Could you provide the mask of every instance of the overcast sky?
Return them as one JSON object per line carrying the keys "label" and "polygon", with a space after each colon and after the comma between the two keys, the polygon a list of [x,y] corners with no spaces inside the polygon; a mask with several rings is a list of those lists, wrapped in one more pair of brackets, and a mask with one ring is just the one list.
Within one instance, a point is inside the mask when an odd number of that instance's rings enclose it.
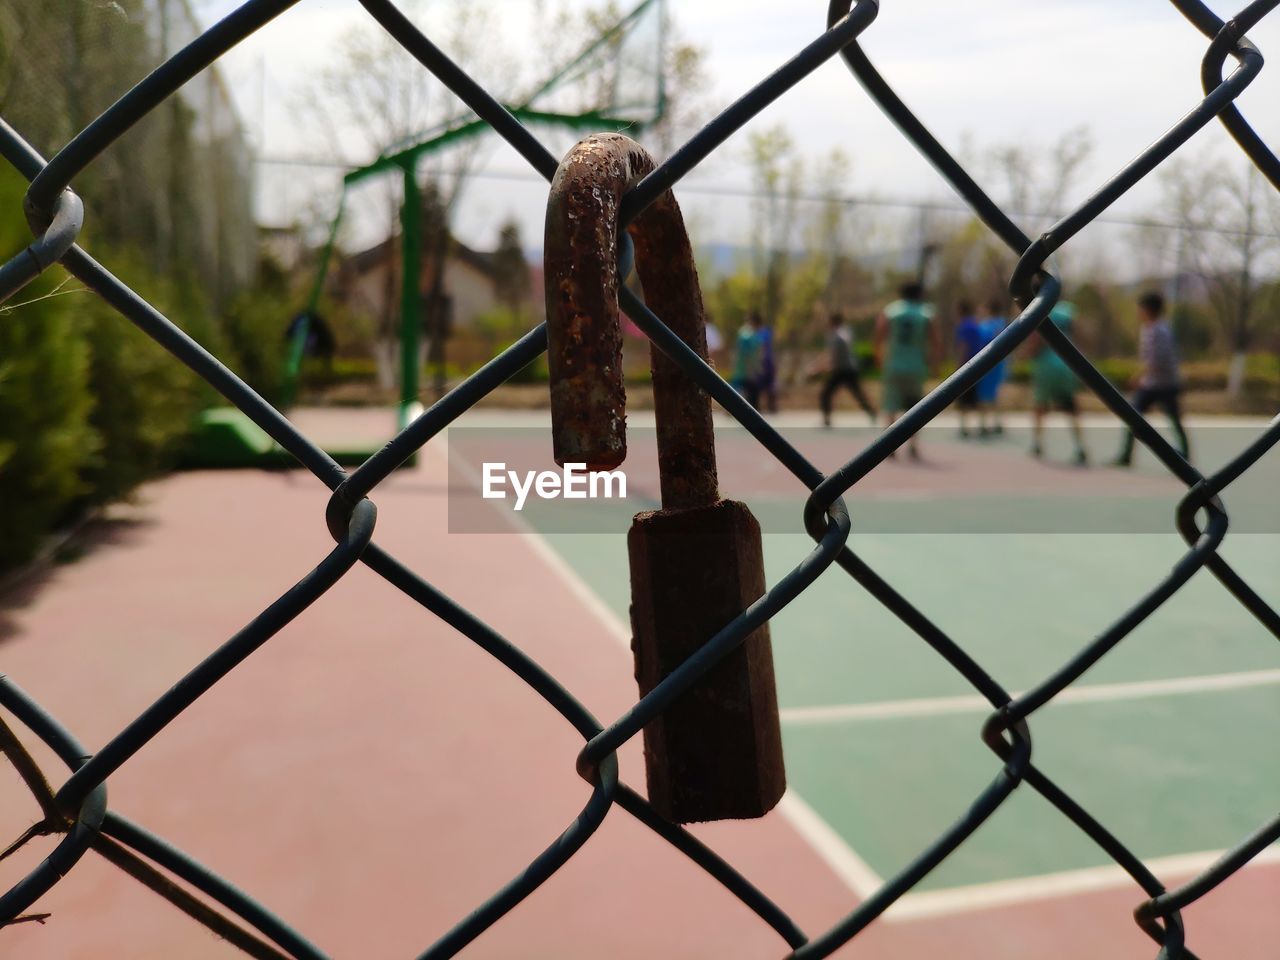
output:
{"label": "overcast sky", "polygon": [[[1075,191],[1078,200],[1195,105],[1201,96],[1198,73],[1206,42],[1166,1],[1141,0],[884,0],[879,16],[863,35],[863,47],[898,92],[944,143],[958,150],[966,138],[978,148],[1017,141],[1045,150],[1067,129],[1088,126],[1096,147]],[[936,200],[951,198],[950,191],[877,109],[838,59],[825,65],[762,114],[747,130],[784,123],[812,157],[839,146],[852,158],[849,194]],[[317,70],[333,58],[344,33],[377,28],[354,0],[304,0],[225,58],[226,72],[254,138],[270,156],[306,154],[293,103]],[[711,98],[723,107],[822,32],[826,3],[813,0],[668,0],[680,34],[705,50]],[[459,214],[458,231],[473,246],[491,247],[502,219],[516,216],[531,247],[540,235],[546,187],[531,181],[484,179],[469,190]],[[700,242],[741,242],[750,222],[746,201],[699,195],[691,189],[682,198]],[[1280,143],[1280,67],[1267,67],[1239,103],[1264,137]],[[717,154],[715,163],[690,175],[689,184],[746,185],[751,177],[744,163],[745,133],[738,134]],[[282,187],[278,170],[268,191],[272,214],[332,189],[332,179],[309,179],[295,170]],[[506,42],[527,57],[539,57],[539,37],[519,35],[533,0],[485,0],[517,34]],[[500,174],[521,172],[521,160],[497,142],[486,150],[485,170]],[[1279,14],[1249,34],[1262,51],[1280,53]],[[1152,212],[1158,194],[1150,185],[1116,210],[1138,216]],[[1196,140],[1199,150],[1218,143],[1220,155],[1234,160],[1225,133],[1216,122]],[[237,6],[232,0],[205,0],[197,5],[209,21]]]}

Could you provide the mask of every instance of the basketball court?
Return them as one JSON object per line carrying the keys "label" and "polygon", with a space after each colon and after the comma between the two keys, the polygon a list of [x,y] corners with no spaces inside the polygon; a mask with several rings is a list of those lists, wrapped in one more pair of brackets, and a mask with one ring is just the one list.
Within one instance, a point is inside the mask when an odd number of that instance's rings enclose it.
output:
{"label": "basketball court", "polygon": [[[1184,490],[1147,454],[1135,471],[1066,467],[1070,444],[1065,429],[1049,432],[1049,454],[1063,461],[1042,463],[1027,457],[1028,425],[1022,416],[999,438],[962,441],[950,422],[925,435],[925,461],[890,460],[849,493],[853,548],[1012,691],[1025,689],[1047,676],[1161,578],[1187,547],[1167,528]],[[1268,731],[1280,713],[1280,679],[1273,639],[1207,572],[1200,574],[1032,722],[1037,763],[1159,871],[1200,870],[1271,815],[1280,789],[1280,769],[1259,759],[1273,752]],[[867,896],[944,829],[985,786],[998,765],[978,735],[991,706],[917,637],[835,567],[772,621],[785,735],[792,821],[858,895]],[[1130,882],[1098,848],[1033,791],[1024,788],[975,836],[890,912],[899,917],[932,915]],[[798,527],[804,491],[746,437],[721,430],[720,457],[725,493],[747,501],[764,524],[770,583],[785,574],[812,545],[807,537],[776,532],[786,516]],[[1273,457],[1224,499],[1245,528],[1228,536],[1223,555],[1268,598],[1280,576],[1275,490],[1280,466]],[[627,639],[626,550],[620,535],[542,533],[558,567],[599,607],[619,638]],[[810,416],[783,415],[783,433],[824,469],[837,466],[872,435],[850,416],[843,431],[813,431]],[[1257,436],[1264,422],[1206,420],[1192,428],[1198,464],[1207,472]],[[1113,455],[1121,434],[1098,417],[1086,431],[1095,460]],[[635,473],[654,502],[656,489],[643,447]]]}
{"label": "basketball court", "polygon": [[[572,769],[581,740],[543,701],[473,644],[360,566],[110,779],[112,808],[147,825],[275,910],[331,956],[414,957],[527,864],[577,816],[589,792]],[[694,831],[815,936],[859,903],[969,806],[999,767],[977,735],[988,708],[920,641],[834,568],[772,622],[790,789],[780,808],[762,820],[697,826]],[[180,473],[148,488],[140,504],[98,532],[82,556],[5,601],[5,670],[94,749],[324,555],[324,489],[301,472]],[[1280,713],[1280,675],[1273,640],[1204,572],[1032,722],[1036,761],[1171,884],[1187,879],[1273,814],[1280,787],[1269,731]],[[955,498],[963,508],[1021,490],[1024,529],[1106,487],[1116,502],[1171,505],[1180,494],[1149,462],[1132,473],[1030,462],[1015,423],[1003,440],[961,444],[949,423],[924,439],[925,464],[885,463],[850,498],[854,548],[1010,689],[1024,689],[1049,673],[1169,568],[1183,547],[1172,533],[956,532],[940,512],[911,532],[893,532],[897,509]],[[539,661],[606,723],[633,703],[623,532],[557,532],[564,515],[529,511],[520,533],[452,534],[444,437],[377,491],[379,542]],[[1153,947],[1129,916],[1142,893],[1029,788],[1021,788],[968,843],[839,956],[996,958],[1149,957]],[[570,863],[462,954],[488,958],[784,956],[788,947],[718,884],[618,808]],[[239,954],[92,854],[41,902],[51,919],[5,930],[5,954],[31,959],[229,957]],[[1200,956],[1263,960],[1280,927],[1273,906],[1280,870],[1274,848],[1186,912],[1191,946]],[[722,485],[761,516],[771,583],[811,548],[795,528],[804,494],[722,432]],[[1229,533],[1223,553],[1274,603],[1280,538],[1263,524]],[[853,421],[821,434],[796,415],[781,425],[825,469],[852,453]],[[341,441],[372,428],[370,411],[298,412],[303,428]],[[1204,467],[1260,424],[1192,428]],[[27,796],[5,784],[5,830],[14,836],[38,816]],[[519,439],[531,428],[527,419],[478,411],[463,419]],[[643,494],[648,457],[641,414],[633,442],[634,482]],[[623,781],[643,789],[643,765],[634,742],[621,751]],[[0,866],[15,877],[48,851],[47,839]],[[1275,457],[1255,468],[1274,486]],[[877,529],[860,533],[860,510]]]}

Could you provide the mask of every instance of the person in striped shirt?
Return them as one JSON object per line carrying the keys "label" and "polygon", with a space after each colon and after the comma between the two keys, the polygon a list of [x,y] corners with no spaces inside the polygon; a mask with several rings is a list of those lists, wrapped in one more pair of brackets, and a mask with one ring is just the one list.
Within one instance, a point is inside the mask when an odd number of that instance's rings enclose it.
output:
{"label": "person in striped shirt", "polygon": [[[1133,384],[1134,390],[1131,402],[1136,410],[1143,414],[1154,405],[1160,406],[1168,416],[1180,451],[1184,459],[1190,459],[1188,438],[1181,422],[1179,399],[1181,384],[1175,339],[1171,328],[1164,315],[1165,305],[1164,297],[1159,292],[1148,292],[1139,297],[1138,304],[1141,327],[1139,341],[1140,369]],[[1133,431],[1128,431],[1113,466],[1126,467],[1132,466],[1134,439]]]}

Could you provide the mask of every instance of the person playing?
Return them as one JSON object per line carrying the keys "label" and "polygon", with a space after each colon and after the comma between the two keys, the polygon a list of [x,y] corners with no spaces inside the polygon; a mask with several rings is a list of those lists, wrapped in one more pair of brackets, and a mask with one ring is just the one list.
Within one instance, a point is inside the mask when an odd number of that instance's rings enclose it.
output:
{"label": "person playing", "polygon": [[731,384],[746,398],[753,408],[759,408],[759,388],[761,369],[761,346],[758,329],[756,325],[757,314],[753,312],[747,315],[737,334],[735,364]]}
{"label": "person playing", "polygon": [[[976,386],[976,397],[979,409],[980,431],[999,435],[1004,432],[999,405],[999,392],[1006,375],[1006,360],[1002,360],[986,373]],[[1006,320],[1003,305],[995,300],[988,302],[987,309],[988,316],[979,323],[984,347],[995,339],[1005,328]],[[992,425],[987,432],[986,426],[988,414]]]}
{"label": "person playing", "polygon": [[292,344],[299,336],[305,336],[302,345],[301,356],[322,358],[327,372],[332,370],[336,344],[334,335],[328,324],[319,313],[304,310],[293,317],[287,326],[283,338]]}
{"label": "person playing", "polygon": [[776,364],[774,350],[774,334],[772,323],[763,319],[755,312],[754,317],[760,343],[760,371],[758,383],[759,397],[764,401],[765,409],[772,414],[777,412]]}
{"label": "person playing", "polygon": [[[1162,407],[1168,416],[1183,458],[1189,460],[1189,442],[1180,418],[1179,399],[1181,384],[1176,346],[1172,330],[1164,315],[1165,305],[1164,297],[1159,292],[1148,292],[1139,297],[1138,304],[1141,327],[1139,342],[1140,370],[1132,385],[1135,389],[1131,401],[1138,413],[1143,414],[1154,404]],[[1132,466],[1134,439],[1133,431],[1128,431],[1114,465],[1124,467]]]}
{"label": "person playing", "polygon": [[[1088,461],[1075,394],[1078,385],[1075,375],[1060,356],[1038,334],[1033,341],[1032,381],[1033,389],[1033,438],[1030,452],[1033,457],[1041,458],[1044,452],[1043,441],[1044,418],[1055,407],[1068,415],[1075,444],[1075,464],[1086,466]],[[1074,304],[1060,300],[1052,309],[1048,318],[1063,334],[1069,336],[1075,313]]]}
{"label": "person playing", "polygon": [[[982,328],[975,316],[973,304],[967,300],[960,300],[957,306],[959,319],[955,331],[955,345],[958,362],[962,365],[972,359],[986,344]],[[959,435],[963,438],[969,438],[968,415],[975,410],[979,410],[979,433],[985,435],[986,431],[984,415],[979,408],[978,389],[976,384],[959,397],[957,404],[959,419]]]}
{"label": "person playing", "polygon": [[719,367],[723,362],[722,352],[724,344],[723,337],[719,329],[709,315],[705,325],[708,356],[713,366]]}
{"label": "person playing", "polygon": [[826,379],[819,395],[824,427],[831,427],[832,404],[835,393],[842,386],[847,387],[874,425],[876,413],[862,389],[856,358],[852,346],[852,338],[841,314],[837,312],[830,315],[827,341]]}
{"label": "person playing", "polygon": [[[875,335],[875,352],[882,374],[882,407],[890,426],[903,413],[921,400],[924,393],[924,382],[930,371],[931,359],[940,353],[936,325],[932,324],[933,306],[924,301],[922,285],[916,282],[909,282],[900,287],[900,298],[887,306],[877,320]],[[920,459],[917,433],[908,440],[908,452],[912,459]]]}

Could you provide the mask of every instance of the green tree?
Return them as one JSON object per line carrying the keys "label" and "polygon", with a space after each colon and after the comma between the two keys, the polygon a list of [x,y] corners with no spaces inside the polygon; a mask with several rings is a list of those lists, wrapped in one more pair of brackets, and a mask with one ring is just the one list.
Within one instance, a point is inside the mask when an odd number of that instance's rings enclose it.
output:
{"label": "green tree", "polygon": [[[83,472],[102,445],[90,422],[93,403],[88,387],[90,356],[77,309],[88,295],[79,291],[77,284],[55,268],[24,288],[14,299],[0,307],[0,501],[8,506],[0,512],[0,569],[27,560],[48,530],[67,519],[74,503],[90,489]],[[0,257],[6,258],[26,246],[31,236],[18,211],[27,184],[13,172],[0,164]]]}
{"label": "green tree", "polygon": [[530,274],[522,243],[519,225],[513,220],[509,220],[500,227],[498,242],[493,261],[497,294],[500,301],[514,315],[519,315],[530,291]]}
{"label": "green tree", "polygon": [[754,191],[753,206],[752,253],[754,269],[763,280],[762,298],[759,308],[767,319],[775,320],[783,302],[785,280],[790,264],[794,237],[799,190],[803,175],[803,162],[796,151],[794,141],[785,126],[778,125],[749,135],[747,159],[750,166]]}

